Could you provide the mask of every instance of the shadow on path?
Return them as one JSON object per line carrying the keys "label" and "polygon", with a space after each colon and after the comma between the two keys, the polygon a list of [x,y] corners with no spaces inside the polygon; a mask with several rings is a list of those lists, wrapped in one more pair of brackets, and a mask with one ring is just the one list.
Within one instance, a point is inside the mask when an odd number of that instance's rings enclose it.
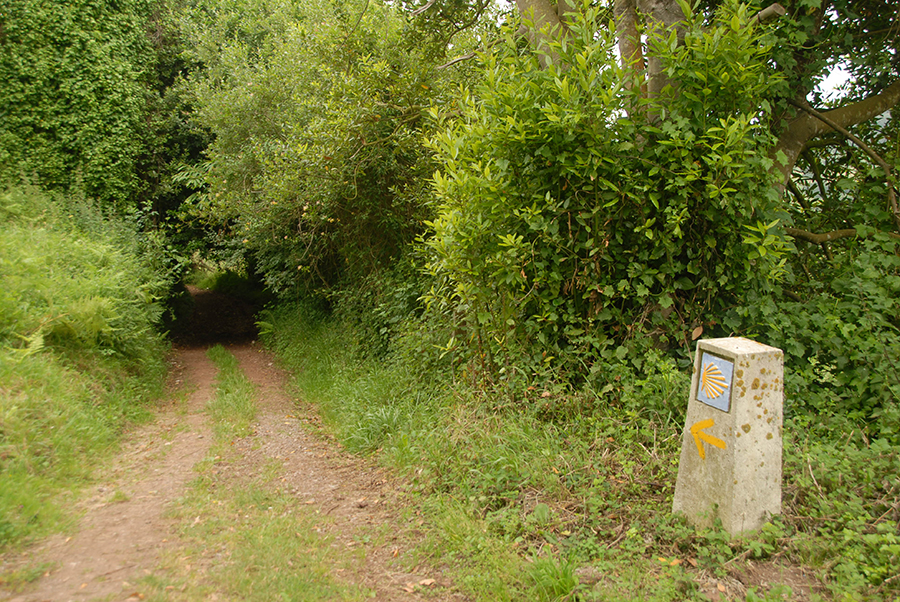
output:
{"label": "shadow on path", "polygon": [[258,334],[256,323],[256,315],[261,307],[249,301],[235,296],[198,288],[188,284],[187,289],[193,299],[193,308],[172,334],[172,340],[179,346],[191,348],[208,346],[218,344],[234,344],[247,343],[255,340]]}

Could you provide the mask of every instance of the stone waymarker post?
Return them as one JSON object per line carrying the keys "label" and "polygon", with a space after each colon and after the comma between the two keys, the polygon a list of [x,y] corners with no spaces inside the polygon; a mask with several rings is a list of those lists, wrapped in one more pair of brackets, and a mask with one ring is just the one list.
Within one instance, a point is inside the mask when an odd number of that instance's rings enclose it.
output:
{"label": "stone waymarker post", "polygon": [[783,354],[781,350],[742,338],[725,338],[700,341],[697,348],[673,507],[673,512],[683,512],[696,526],[711,526],[717,517],[721,519],[725,529],[733,535],[760,528],[768,516],[781,512],[783,369]]}

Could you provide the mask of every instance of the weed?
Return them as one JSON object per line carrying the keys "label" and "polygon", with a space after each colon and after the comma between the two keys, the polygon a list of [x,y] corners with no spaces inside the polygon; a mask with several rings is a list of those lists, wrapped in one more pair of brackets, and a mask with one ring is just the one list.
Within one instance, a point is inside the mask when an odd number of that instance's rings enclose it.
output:
{"label": "weed", "polygon": [[537,558],[531,568],[530,574],[541,601],[550,602],[573,599],[574,593],[579,584],[579,580],[575,574],[573,564],[565,560],[558,561],[553,558]]}
{"label": "weed", "polygon": [[130,496],[126,493],[122,491],[117,489],[109,498],[106,503],[112,504],[130,501]]}
{"label": "weed", "polygon": [[53,567],[52,563],[37,563],[35,564],[28,564],[23,567],[8,571],[0,572],[0,587],[11,592],[16,593],[21,592],[25,586],[37,580]]}

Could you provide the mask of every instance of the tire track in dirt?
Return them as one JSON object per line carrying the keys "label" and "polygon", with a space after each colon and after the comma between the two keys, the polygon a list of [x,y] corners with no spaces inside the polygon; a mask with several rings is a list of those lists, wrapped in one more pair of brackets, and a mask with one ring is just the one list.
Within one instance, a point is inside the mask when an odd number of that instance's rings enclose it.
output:
{"label": "tire track in dirt", "polygon": [[[158,572],[161,555],[180,546],[177,521],[165,515],[183,497],[196,473],[193,467],[208,455],[213,438],[205,406],[214,394],[217,369],[206,356],[206,347],[179,349],[174,356],[172,381],[176,387],[153,423],[125,435],[127,442],[111,467],[100,470],[98,482],[76,508],[82,515],[76,530],[70,536],[56,535],[36,544],[19,557],[3,561],[3,570],[49,562],[52,568],[25,592],[0,599],[18,602],[105,600],[139,600],[137,581]],[[354,560],[331,575],[336,581],[367,587],[375,600],[387,602],[419,600],[464,600],[445,576],[418,567],[403,569],[405,556],[419,534],[417,524],[401,517],[403,502],[393,477],[370,461],[344,452],[331,438],[312,432],[320,419],[309,407],[303,413],[286,391],[289,375],[277,367],[273,355],[255,343],[228,345],[248,379],[256,386],[257,415],[252,435],[232,441],[237,460],[218,478],[230,486],[245,487],[275,463],[278,475],[272,483],[297,499],[297,504],[323,515],[321,536],[330,538],[338,553]]]}
{"label": "tire track in dirt", "polygon": [[[402,569],[403,557],[416,537],[416,524],[404,524],[400,516],[402,504],[392,477],[370,461],[344,452],[336,443],[310,433],[305,423],[317,421],[318,417],[311,412],[301,416],[296,404],[286,393],[288,374],[277,367],[271,354],[254,344],[230,347],[246,376],[258,387],[257,425],[253,436],[235,441],[235,449],[241,453],[244,466],[236,466],[235,471],[256,474],[273,461],[280,463],[279,485],[295,497],[298,502],[332,518],[321,534],[333,537],[335,546],[343,547],[349,552],[363,548],[364,556],[351,570],[333,575],[336,580],[362,585],[374,593],[373,600],[388,602],[415,600],[465,600],[465,596],[452,592],[451,581],[440,574],[416,567],[411,570]],[[378,527],[390,526],[388,537],[371,537]],[[379,539],[373,544],[361,543]]]}
{"label": "tire track in dirt", "polygon": [[186,349],[179,352],[174,361],[173,381],[176,385],[194,387],[186,403],[177,403],[178,398],[166,405],[152,425],[137,429],[125,437],[128,441],[112,466],[99,476],[100,482],[76,508],[82,515],[76,531],[69,536],[57,535],[40,542],[13,561],[6,561],[3,568],[9,570],[20,564],[51,563],[51,569],[25,593],[3,598],[15,602],[57,602],[98,599],[127,600],[134,592],[133,582],[152,572],[161,551],[172,543],[173,523],[164,516],[167,506],[179,498],[194,475],[193,466],[207,454],[212,437],[205,411],[206,404],[212,394],[216,368],[206,357],[204,349]]}

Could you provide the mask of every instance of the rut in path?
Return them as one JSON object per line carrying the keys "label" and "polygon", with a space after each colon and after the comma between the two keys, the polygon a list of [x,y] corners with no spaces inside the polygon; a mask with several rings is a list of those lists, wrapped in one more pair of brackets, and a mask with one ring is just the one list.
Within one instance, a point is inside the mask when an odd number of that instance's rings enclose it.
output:
{"label": "rut in path", "polygon": [[114,600],[126,599],[134,592],[133,583],[153,570],[160,552],[172,541],[165,535],[175,528],[163,515],[167,505],[182,495],[187,483],[194,475],[193,466],[205,456],[211,441],[211,434],[204,412],[206,403],[212,394],[216,370],[201,348],[179,352],[180,380],[186,380],[196,388],[187,401],[185,413],[168,404],[154,424],[127,435],[129,442],[102,480],[77,507],[83,514],[75,534],[54,536],[28,550],[22,558],[35,563],[49,563],[50,569],[30,592],[10,598],[15,602],[88,600],[109,596]]}

